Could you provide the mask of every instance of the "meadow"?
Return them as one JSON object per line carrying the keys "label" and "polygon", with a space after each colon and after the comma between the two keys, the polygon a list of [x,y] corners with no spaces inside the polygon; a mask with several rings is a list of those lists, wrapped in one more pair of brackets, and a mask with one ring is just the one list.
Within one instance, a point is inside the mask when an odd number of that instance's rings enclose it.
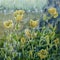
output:
{"label": "meadow", "polygon": [[39,13],[41,12],[37,13],[33,12],[34,13],[30,12],[32,13],[27,13],[26,11],[22,10],[17,10],[12,13],[5,14],[1,13],[0,14],[0,60],[59,60],[60,56],[60,34],[58,34],[56,33],[57,29],[57,23],[56,25],[57,21],[54,25],[54,23],[49,23],[49,21],[53,19],[56,20],[56,19],[58,20],[59,13],[58,12],[56,8],[52,7],[46,10],[48,11],[44,13]]}

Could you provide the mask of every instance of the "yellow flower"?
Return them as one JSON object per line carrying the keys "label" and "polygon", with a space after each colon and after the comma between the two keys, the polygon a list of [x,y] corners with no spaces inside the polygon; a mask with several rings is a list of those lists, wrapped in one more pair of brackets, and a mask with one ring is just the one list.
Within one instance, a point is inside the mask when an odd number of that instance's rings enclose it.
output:
{"label": "yellow flower", "polygon": [[3,23],[5,28],[10,28],[14,25],[13,24],[12,20],[7,20],[9,21],[6,21]]}
{"label": "yellow flower", "polygon": [[54,18],[58,17],[58,13],[57,11],[54,15]]}
{"label": "yellow flower", "polygon": [[23,19],[23,15],[18,15],[15,17],[16,21],[21,21]]}
{"label": "yellow flower", "polygon": [[14,13],[15,18],[18,14],[19,14],[17,9]]}
{"label": "yellow flower", "polygon": [[17,12],[21,15],[22,15],[26,12],[24,10],[20,10]]}
{"label": "yellow flower", "polygon": [[46,58],[48,56],[48,52],[45,48],[45,50],[43,49],[38,52],[38,56],[42,59]]}
{"label": "yellow flower", "polygon": [[49,8],[48,11],[54,18],[58,17],[58,13],[56,9],[57,8],[51,7],[53,8]]}
{"label": "yellow flower", "polygon": [[25,29],[25,32],[26,36],[31,37],[31,33],[29,32],[32,32],[28,29]]}
{"label": "yellow flower", "polygon": [[23,10],[16,10],[14,13],[15,18],[17,15],[22,15],[26,12]]}
{"label": "yellow flower", "polygon": [[23,45],[26,41],[27,40],[23,37],[21,37],[21,42]]}
{"label": "yellow flower", "polygon": [[59,44],[59,38],[56,38],[54,41],[55,44]]}
{"label": "yellow flower", "polygon": [[33,27],[33,28],[38,26],[38,20],[34,21],[35,20],[30,20],[30,22],[29,22],[31,27]]}
{"label": "yellow flower", "polygon": [[56,10],[57,9],[52,7],[48,9],[48,12],[51,14],[55,14]]}

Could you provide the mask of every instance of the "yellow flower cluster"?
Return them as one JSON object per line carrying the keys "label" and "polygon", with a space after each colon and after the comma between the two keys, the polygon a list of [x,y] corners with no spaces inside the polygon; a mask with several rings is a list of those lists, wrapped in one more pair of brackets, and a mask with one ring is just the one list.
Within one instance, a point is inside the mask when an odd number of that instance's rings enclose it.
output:
{"label": "yellow flower cluster", "polygon": [[14,12],[14,14],[16,21],[21,21],[23,18],[25,11],[23,10],[18,10]]}
{"label": "yellow flower cluster", "polygon": [[15,18],[17,15],[22,15],[26,12],[23,10],[16,10],[14,13]]}
{"label": "yellow flower cluster", "polygon": [[21,42],[23,45],[26,41],[27,40],[23,37],[21,37]]}
{"label": "yellow flower cluster", "polygon": [[15,17],[16,21],[21,21],[23,17],[23,14],[22,16],[18,15]]}
{"label": "yellow flower cluster", "polygon": [[57,18],[58,17],[58,13],[56,9],[57,8],[52,7],[48,9],[48,12],[55,18]]}
{"label": "yellow flower cluster", "polygon": [[42,59],[46,58],[48,56],[48,52],[45,48],[45,50],[43,49],[38,52],[38,56]]}
{"label": "yellow flower cluster", "polygon": [[54,42],[56,45],[59,44],[59,38],[56,38],[54,41]]}
{"label": "yellow flower cluster", "polygon": [[30,26],[34,28],[38,26],[38,20],[35,20],[35,21],[31,19],[29,23],[30,23]]}
{"label": "yellow flower cluster", "polygon": [[32,32],[28,29],[25,29],[25,34],[27,37],[31,37],[31,33],[29,32]]}
{"label": "yellow flower cluster", "polygon": [[10,28],[14,25],[13,24],[12,20],[7,20],[9,21],[4,21],[4,23],[3,23],[5,28]]}

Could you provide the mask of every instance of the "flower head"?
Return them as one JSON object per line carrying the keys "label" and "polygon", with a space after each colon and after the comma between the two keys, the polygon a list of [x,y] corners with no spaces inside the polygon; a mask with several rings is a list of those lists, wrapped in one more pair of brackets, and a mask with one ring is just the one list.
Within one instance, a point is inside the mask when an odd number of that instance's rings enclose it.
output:
{"label": "flower head", "polygon": [[15,18],[18,14],[19,14],[17,9],[14,13]]}
{"label": "flower head", "polygon": [[48,9],[48,11],[54,18],[58,17],[58,13],[56,9],[57,8],[52,7]]}
{"label": "flower head", "polygon": [[18,20],[18,22],[22,20],[25,12],[24,10],[18,10],[14,12],[14,15],[17,22]]}
{"label": "flower head", "polygon": [[48,51],[43,49],[38,52],[38,56],[42,59],[46,58],[48,55]]}
{"label": "flower head", "polygon": [[55,18],[58,17],[58,12],[56,12],[53,17]]}
{"label": "flower head", "polygon": [[55,14],[56,10],[57,9],[52,7],[48,9],[48,12],[51,14]]}
{"label": "flower head", "polygon": [[9,21],[6,21],[3,23],[5,28],[10,28],[14,25],[13,24],[12,20],[7,20]]}
{"label": "flower head", "polygon": [[36,27],[38,26],[38,20],[34,21],[35,20],[30,20],[30,22],[29,22],[31,27],[35,28]]}
{"label": "flower head", "polygon": [[24,10],[20,10],[17,12],[21,15],[22,15],[26,12]]}
{"label": "flower head", "polygon": [[25,29],[25,35],[29,37],[31,37],[31,33],[29,32],[32,32],[28,29]]}
{"label": "flower head", "polygon": [[59,38],[56,38],[54,41],[55,44],[59,44]]}
{"label": "flower head", "polygon": [[15,17],[16,21],[21,21],[23,19],[23,15],[18,15]]}
{"label": "flower head", "polygon": [[22,15],[26,12],[23,10],[16,10],[14,13],[15,18],[17,15]]}
{"label": "flower head", "polygon": [[23,45],[26,41],[27,40],[23,37],[21,37],[21,42]]}

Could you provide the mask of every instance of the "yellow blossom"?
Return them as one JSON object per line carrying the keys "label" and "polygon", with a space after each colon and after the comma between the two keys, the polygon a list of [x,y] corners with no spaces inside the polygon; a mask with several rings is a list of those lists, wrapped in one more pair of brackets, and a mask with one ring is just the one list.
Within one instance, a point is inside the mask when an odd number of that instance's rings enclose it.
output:
{"label": "yellow blossom", "polygon": [[32,32],[28,29],[25,29],[25,32],[26,36],[31,37],[31,33],[29,32]]}
{"label": "yellow blossom", "polygon": [[3,23],[5,28],[10,28],[14,25],[13,24],[12,20],[7,20],[9,21],[6,21]]}
{"label": "yellow blossom", "polygon": [[54,18],[58,17],[58,13],[56,9],[57,8],[52,7],[48,9],[48,11]]}
{"label": "yellow blossom", "polygon": [[54,15],[54,18],[58,17],[58,13],[57,11]]}
{"label": "yellow blossom", "polygon": [[38,56],[42,59],[46,58],[48,56],[48,52],[45,48],[45,50],[43,49],[38,52]]}
{"label": "yellow blossom", "polygon": [[16,21],[21,21],[23,19],[23,15],[18,15],[15,17]]}
{"label": "yellow blossom", "polygon": [[33,28],[38,26],[38,20],[34,21],[35,20],[30,20],[30,22],[29,22],[31,27],[33,27]]}
{"label": "yellow blossom", "polygon": [[21,37],[21,42],[23,45],[26,41],[27,40],[23,37]]}
{"label": "yellow blossom", "polygon": [[59,38],[56,38],[54,41],[55,44],[59,44]]}
{"label": "yellow blossom", "polygon": [[18,14],[19,14],[17,9],[14,13],[15,18]]}
{"label": "yellow blossom", "polygon": [[24,10],[20,10],[17,12],[21,15],[22,15],[26,12]]}
{"label": "yellow blossom", "polygon": [[15,18],[17,15],[22,15],[26,12],[23,10],[16,10],[14,13]]}
{"label": "yellow blossom", "polygon": [[55,14],[56,10],[57,9],[52,7],[48,9],[48,12],[51,14]]}

